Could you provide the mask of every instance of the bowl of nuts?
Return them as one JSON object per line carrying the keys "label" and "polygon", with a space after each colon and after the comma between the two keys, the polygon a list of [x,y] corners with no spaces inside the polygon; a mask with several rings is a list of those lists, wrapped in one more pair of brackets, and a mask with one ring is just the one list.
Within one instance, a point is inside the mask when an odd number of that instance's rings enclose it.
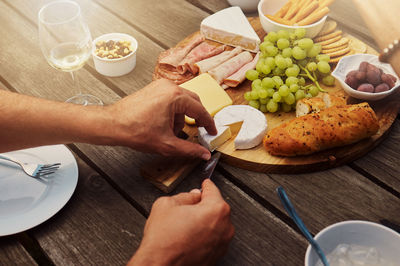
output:
{"label": "bowl of nuts", "polygon": [[124,75],[132,71],[136,65],[136,53],[138,46],[138,44],[135,38],[127,34],[121,33],[109,33],[97,37],[93,42],[92,54],[96,70],[103,75],[111,77],[115,77]]}
{"label": "bowl of nuts", "polygon": [[357,54],[344,57],[340,60],[332,74],[340,83],[346,93],[355,98],[370,101],[380,100],[388,96],[397,90],[400,86],[400,81],[390,64],[380,62],[377,55],[363,54]]}

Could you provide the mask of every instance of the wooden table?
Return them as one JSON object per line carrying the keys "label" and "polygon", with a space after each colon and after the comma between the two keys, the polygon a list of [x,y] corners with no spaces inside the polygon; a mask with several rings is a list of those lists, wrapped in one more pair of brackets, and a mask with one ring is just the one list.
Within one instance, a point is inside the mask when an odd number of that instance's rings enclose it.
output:
{"label": "wooden table", "polygon": [[[218,264],[224,265],[302,265],[307,243],[285,212],[275,192],[276,186],[284,186],[311,232],[315,234],[328,225],[341,221],[356,219],[380,222],[385,219],[400,225],[400,122],[397,118],[387,139],[365,156],[347,165],[330,170],[307,174],[295,175],[264,174],[243,170],[221,163],[217,168],[214,180],[232,209],[232,219],[236,229],[236,234],[227,253]],[[104,147],[82,144],[70,144],[70,148],[78,161],[80,174],[77,189],[68,204],[50,220],[24,233],[0,238],[0,265],[28,264],[85,265],[118,265],[126,263],[140,243],[143,227],[153,202],[164,194],[140,176],[139,167],[148,155],[120,147]],[[201,20],[213,12],[228,6],[225,1],[217,0],[131,0],[81,0],[80,3],[94,37],[111,32],[124,32],[135,36],[139,43],[136,69],[128,75],[117,78],[108,78],[96,73],[92,61],[78,72],[83,90],[100,97],[107,105],[141,88],[150,82],[154,64],[159,53],[175,44],[189,34],[198,30]],[[47,1],[1,0],[0,5],[0,82],[4,89],[54,100],[63,101],[73,95],[70,76],[51,68],[44,59],[38,44],[37,15],[39,7]],[[337,20],[344,30],[358,37],[370,45],[375,45],[351,1],[337,0],[332,8],[331,17]],[[173,193],[177,193],[199,187],[201,182],[194,171]]]}

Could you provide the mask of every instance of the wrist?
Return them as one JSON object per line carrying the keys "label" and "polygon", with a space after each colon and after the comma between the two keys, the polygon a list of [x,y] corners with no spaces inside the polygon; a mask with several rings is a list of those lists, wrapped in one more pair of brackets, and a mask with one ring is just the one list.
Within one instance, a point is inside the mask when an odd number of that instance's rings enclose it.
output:
{"label": "wrist", "polygon": [[171,247],[163,248],[163,247],[148,245],[142,241],[141,245],[133,256],[128,263],[129,266],[148,265],[166,266],[171,265],[179,265],[179,259],[180,255],[177,253],[175,248]]}

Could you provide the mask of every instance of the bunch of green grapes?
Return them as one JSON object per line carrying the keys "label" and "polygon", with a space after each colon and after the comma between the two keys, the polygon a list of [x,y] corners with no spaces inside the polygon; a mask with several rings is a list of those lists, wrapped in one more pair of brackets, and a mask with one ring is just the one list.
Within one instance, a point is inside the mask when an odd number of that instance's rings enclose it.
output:
{"label": "bunch of green grapes", "polygon": [[258,109],[263,112],[275,112],[279,110],[287,112],[295,109],[296,102],[301,99],[317,96],[320,91],[324,91],[320,86],[318,80],[322,80],[324,84],[329,86],[334,84],[335,80],[330,74],[331,70],[329,63],[330,58],[329,55],[320,54],[321,50],[321,45],[315,44],[311,38],[305,38],[306,30],[298,27],[292,34],[285,30],[281,30],[277,32],[269,32],[260,45],[261,54],[255,69],[246,71],[246,78],[252,81],[251,86],[252,90],[245,93],[244,98],[248,101],[250,106]]}

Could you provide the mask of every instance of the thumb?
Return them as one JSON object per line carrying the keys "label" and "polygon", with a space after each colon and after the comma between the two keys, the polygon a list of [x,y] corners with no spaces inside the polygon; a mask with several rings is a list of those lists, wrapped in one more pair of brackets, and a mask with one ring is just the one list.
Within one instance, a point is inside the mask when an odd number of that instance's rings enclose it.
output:
{"label": "thumb", "polygon": [[202,188],[201,201],[204,202],[213,202],[224,201],[220,192],[216,185],[209,179],[205,179],[202,184]]}
{"label": "thumb", "polygon": [[187,193],[181,193],[173,196],[170,198],[176,201],[177,205],[190,205],[197,204],[201,199],[201,194],[199,193],[185,192]]}
{"label": "thumb", "polygon": [[209,160],[211,156],[211,153],[204,147],[199,144],[184,140],[178,138],[174,136],[171,145],[175,150],[173,151],[175,156],[183,156],[196,157],[200,158],[204,160]]}

